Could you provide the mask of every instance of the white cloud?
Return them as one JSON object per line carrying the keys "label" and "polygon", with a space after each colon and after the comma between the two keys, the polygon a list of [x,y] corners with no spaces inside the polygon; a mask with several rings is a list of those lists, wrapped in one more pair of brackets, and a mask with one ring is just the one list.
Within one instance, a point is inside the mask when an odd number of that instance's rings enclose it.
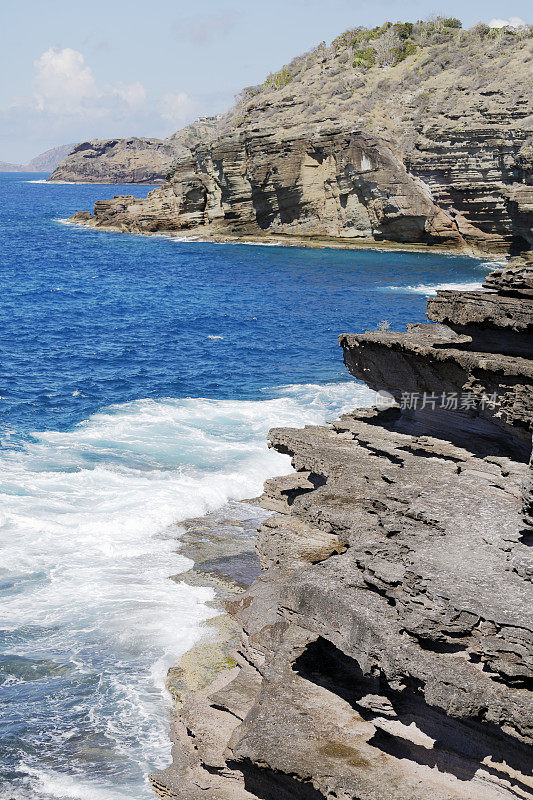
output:
{"label": "white cloud", "polygon": [[493,19],[489,22],[489,27],[494,28],[502,28],[507,27],[514,28],[518,28],[526,26],[526,22],[519,17],[510,17],[506,20],[497,18]]}
{"label": "white cloud", "polygon": [[99,95],[90,67],[86,66],[83,55],[79,52],[70,48],[59,49],[55,48],[50,48],[35,61],[34,94],[38,110],[54,113],[64,113],[71,114],[80,113],[86,100],[95,100]]}
{"label": "white cloud", "polygon": [[[33,109],[55,117],[80,117],[86,120],[103,118],[126,120],[133,114],[148,114],[150,111],[146,89],[139,81],[129,84],[118,82],[99,88],[92,73],[81,52],[68,48],[50,48],[34,62],[35,71],[33,84],[34,94]],[[159,118],[172,126],[173,131],[177,129],[194,118],[198,105],[184,92],[164,94],[158,104]]]}
{"label": "white cloud", "polygon": [[83,54],[70,48],[50,48],[34,62],[34,76],[33,87],[36,110],[50,114],[70,116],[82,114],[86,117],[97,117],[108,116],[115,112],[122,113],[126,110],[140,109],[146,104],[147,94],[143,85],[138,81],[131,84],[119,82],[100,89],[97,85],[91,69],[86,63]]}
{"label": "white cloud", "polygon": [[170,122],[175,126],[175,130],[189,122],[192,121],[197,112],[197,103],[184,92],[178,93],[168,93],[163,96],[159,104],[160,115],[164,119]]}
{"label": "white cloud", "polygon": [[123,100],[126,104],[132,108],[140,108],[147,102],[147,93],[145,88],[139,81],[128,85],[121,82],[117,83],[112,89],[112,93],[116,95]]}
{"label": "white cloud", "polygon": [[72,48],[49,48],[35,61],[32,87],[25,96],[14,97],[9,104],[0,108],[0,143],[2,159],[23,164],[36,154],[62,142],[78,142],[86,140],[136,136],[167,136],[192,121],[200,112],[200,104],[184,92],[170,92],[162,96],[150,96],[143,84],[138,81],[127,83],[116,80],[100,84],[83,54]]}

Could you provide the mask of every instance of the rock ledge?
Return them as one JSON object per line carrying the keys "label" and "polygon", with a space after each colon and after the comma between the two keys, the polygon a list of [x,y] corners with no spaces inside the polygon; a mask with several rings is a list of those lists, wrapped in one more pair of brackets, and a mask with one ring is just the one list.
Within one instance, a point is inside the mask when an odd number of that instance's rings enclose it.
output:
{"label": "rock ledge", "polygon": [[[241,630],[233,668],[220,672],[211,684],[187,693],[172,728],[173,765],[151,776],[157,796],[171,800],[428,800],[501,800],[533,797],[533,559],[533,480],[529,460],[533,402],[531,343],[533,258],[526,256],[487,277],[489,292],[444,292],[428,302],[428,316],[440,325],[411,327],[407,334],[373,333],[340,336],[348,370],[377,389],[386,388],[397,400],[390,408],[355,410],[326,426],[271,430],[270,445],[292,457],[295,474],[266,481],[262,504],[275,513],[259,527],[257,549],[263,572],[240,597],[227,603],[228,613]],[[405,396],[409,392],[469,396],[466,408],[406,407]],[[495,396],[487,407],[482,400],[487,393]],[[487,330],[486,348],[478,349]]]}

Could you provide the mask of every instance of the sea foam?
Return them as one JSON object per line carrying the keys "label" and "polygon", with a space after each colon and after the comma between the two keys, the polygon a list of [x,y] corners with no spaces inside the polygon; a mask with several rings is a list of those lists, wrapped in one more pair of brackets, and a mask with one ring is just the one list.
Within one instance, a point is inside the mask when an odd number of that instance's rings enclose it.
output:
{"label": "sea foam", "polygon": [[[3,495],[0,542],[4,584],[12,587],[3,600],[3,628],[13,643],[9,652],[29,661],[41,653],[61,667],[60,677],[40,678],[43,694],[38,713],[25,731],[30,750],[20,765],[28,797],[120,800],[123,796],[152,797],[144,776],[169,761],[165,680],[167,670],[198,638],[202,623],[215,612],[207,604],[213,590],[168,580],[192,566],[179,552],[179,522],[222,507],[229,501],[259,495],[265,477],[290,471],[289,458],[268,449],[265,437],[270,426],[318,423],[338,413],[373,402],[373,392],[353,381],[338,384],[285,386],[266,391],[264,401],[211,400],[202,398],[143,400],[108,407],[66,432],[37,432],[22,450],[5,451],[0,458],[0,478]],[[10,705],[13,727],[29,713],[25,703]],[[83,780],[79,784],[72,769],[80,759],[77,741],[83,744]],[[33,753],[44,748],[53,764],[45,769]],[[111,764],[113,775],[105,779]]]}
{"label": "sea foam", "polygon": [[435,296],[439,290],[456,290],[465,291],[478,290],[482,288],[482,283],[478,282],[458,282],[456,283],[421,284],[398,286],[389,286],[385,287],[386,290],[403,293],[411,293],[420,294],[428,296]]}

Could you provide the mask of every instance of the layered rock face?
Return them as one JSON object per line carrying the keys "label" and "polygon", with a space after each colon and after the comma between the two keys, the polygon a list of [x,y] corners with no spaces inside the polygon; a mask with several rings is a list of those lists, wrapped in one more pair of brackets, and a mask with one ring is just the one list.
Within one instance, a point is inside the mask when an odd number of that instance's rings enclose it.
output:
{"label": "layered rock face", "polygon": [[207,147],[199,146],[186,161],[181,161],[168,186],[150,193],[146,201],[124,196],[95,204],[94,219],[96,226],[116,226],[124,229],[145,232],[208,228],[215,233],[253,234],[264,230],[271,233],[420,242],[458,242],[461,238],[451,217],[436,206],[426,188],[409,175],[400,159],[386,146],[367,134],[341,131],[336,125],[313,135],[287,139],[273,131],[252,135],[237,133],[224,135]]}
{"label": "layered rock face", "polygon": [[[346,414],[326,427],[271,430],[271,446],[292,456],[295,473],[267,481],[262,503],[275,513],[259,529],[257,548],[263,573],[227,610],[242,628],[235,665],[199,691],[186,693],[172,727],[173,765],[151,777],[157,796],[174,800],[325,800],[497,800],[533,797],[533,744],[532,483],[528,466],[533,406],[531,331],[533,260],[524,258],[488,277],[486,292],[442,292],[429,303],[428,316],[440,325],[413,327],[405,334],[371,333],[340,337],[348,370],[378,390],[386,389],[399,402]],[[456,396],[458,407],[440,407]],[[484,330],[490,335],[481,349]]]}
{"label": "layered rock face", "polygon": [[[531,72],[532,40],[529,29],[517,34],[462,31],[422,22],[412,30],[411,51],[392,28],[349,34],[296,60],[260,86],[245,89],[236,107],[215,122],[212,128],[176,160],[167,184],[151,193],[145,201],[124,197],[97,204],[90,225],[140,232],[188,230],[208,235],[280,234],[337,237],[351,241],[368,240],[438,244],[479,252],[507,252],[533,244],[533,177],[531,156],[533,137],[533,101],[526,76]],[[356,54],[372,50],[372,64]],[[395,62],[402,47],[408,55]],[[362,41],[372,47],[357,51]]]}

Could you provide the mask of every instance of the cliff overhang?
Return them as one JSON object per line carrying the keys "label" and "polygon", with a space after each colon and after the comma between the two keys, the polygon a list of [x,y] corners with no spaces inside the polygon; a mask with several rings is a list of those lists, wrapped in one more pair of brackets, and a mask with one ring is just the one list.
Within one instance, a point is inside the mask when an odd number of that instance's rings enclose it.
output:
{"label": "cliff overhang", "polygon": [[[295,473],[266,481],[262,505],[276,513],[260,527],[256,547],[263,571],[244,594],[226,606],[241,630],[234,666],[199,691],[186,692],[173,726],[173,765],[151,777],[157,795],[170,800],[278,798],[300,800],[495,800],[533,797],[533,623],[532,610],[533,472],[529,460],[533,404],[531,345],[533,259],[527,255],[488,276],[486,292],[444,292],[428,302],[428,315],[438,325],[412,327],[404,334],[385,332],[340,336],[346,364],[351,373],[390,395],[388,407],[357,410],[323,427],[271,430],[270,446],[291,456]],[[490,333],[485,350],[479,350],[483,329]],[[457,404],[440,409],[453,396]]]}

